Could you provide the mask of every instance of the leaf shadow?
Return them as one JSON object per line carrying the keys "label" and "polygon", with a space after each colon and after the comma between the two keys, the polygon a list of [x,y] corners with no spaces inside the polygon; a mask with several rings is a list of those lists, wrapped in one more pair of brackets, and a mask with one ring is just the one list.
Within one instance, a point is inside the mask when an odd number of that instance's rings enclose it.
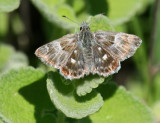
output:
{"label": "leaf shadow", "polygon": [[[68,80],[64,80],[68,82],[63,82],[62,83],[63,79],[61,79],[61,74],[60,76],[59,72],[52,72],[52,71],[48,73],[48,78],[51,79],[54,85],[58,92],[65,96],[74,96],[75,99],[79,102],[85,102],[92,99],[93,98],[97,96],[97,93],[96,92],[90,93],[84,96],[81,96],[81,97],[76,94],[76,89],[74,85],[74,82],[76,82],[79,80],[72,80],[74,81]],[[69,84],[63,84],[65,83],[71,83]]]}
{"label": "leaf shadow", "polygon": [[[83,0],[84,4],[85,3],[83,7],[76,13],[77,16],[84,12],[86,12],[92,15],[96,15],[101,13],[105,13],[105,15],[108,15],[108,9],[109,11],[108,2],[105,0],[99,0],[97,3],[97,0]],[[74,6],[73,5],[74,0],[67,0],[67,2],[70,6]]]}
{"label": "leaf shadow", "polygon": [[90,14],[94,15],[102,13],[105,13],[106,16],[108,13],[108,4],[107,0],[98,0],[100,1],[94,0],[86,0],[87,7],[88,5],[90,8]]}
{"label": "leaf shadow", "polygon": [[55,108],[53,104],[51,103],[50,98],[47,91],[46,86],[46,76],[44,76],[44,77],[40,79],[37,81],[36,81],[29,85],[22,88],[18,91],[20,94],[21,95],[30,103],[34,105],[35,110],[34,114],[36,121],[36,122],[40,123],[44,123],[45,122],[50,123],[54,121],[55,120],[54,111],[55,113]]}
{"label": "leaf shadow", "polygon": [[[115,84],[117,83],[112,82],[108,82],[105,84],[101,84],[97,89],[98,93],[99,91],[104,100],[106,100],[112,97],[118,88],[119,87]],[[107,80],[106,79],[106,81],[107,81]]]}
{"label": "leaf shadow", "polygon": [[[51,71],[49,72],[48,73],[48,79],[50,79],[58,92],[64,95],[67,95],[71,93],[72,92],[73,92],[74,88],[75,87],[71,84],[70,83],[72,83],[72,82],[73,81],[69,80],[62,79],[61,74],[60,76],[59,72],[55,72]],[[68,85],[65,83],[69,83]]]}
{"label": "leaf shadow", "polygon": [[76,120],[78,119],[68,118],[66,119],[67,123],[92,123],[92,122],[89,118],[89,116],[85,117],[81,119],[80,119]]}

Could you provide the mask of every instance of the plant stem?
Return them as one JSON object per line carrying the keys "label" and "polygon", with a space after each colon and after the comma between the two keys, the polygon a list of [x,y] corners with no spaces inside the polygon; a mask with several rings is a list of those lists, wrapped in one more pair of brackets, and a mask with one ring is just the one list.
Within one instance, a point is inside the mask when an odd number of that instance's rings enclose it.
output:
{"label": "plant stem", "polygon": [[151,33],[150,44],[150,57],[149,55],[150,59],[149,57],[150,63],[151,67],[154,63],[155,56],[154,53],[155,45],[157,44],[156,41],[156,32],[157,24],[158,16],[158,12],[159,0],[155,0],[154,10],[153,14],[152,27]]}

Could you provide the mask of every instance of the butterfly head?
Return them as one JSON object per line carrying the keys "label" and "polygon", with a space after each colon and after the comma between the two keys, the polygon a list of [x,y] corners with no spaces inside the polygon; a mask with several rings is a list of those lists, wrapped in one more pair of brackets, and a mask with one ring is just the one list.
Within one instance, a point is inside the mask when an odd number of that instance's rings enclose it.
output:
{"label": "butterfly head", "polygon": [[89,31],[90,30],[89,26],[86,22],[82,22],[80,26],[80,31]]}

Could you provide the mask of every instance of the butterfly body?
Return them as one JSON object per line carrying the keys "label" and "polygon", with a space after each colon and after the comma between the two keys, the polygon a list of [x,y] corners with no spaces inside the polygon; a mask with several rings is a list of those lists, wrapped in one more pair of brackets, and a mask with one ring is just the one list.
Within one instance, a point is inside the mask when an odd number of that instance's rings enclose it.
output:
{"label": "butterfly body", "polygon": [[85,26],[85,28],[82,28],[80,34],[77,35],[79,35],[79,39],[78,40],[80,41],[79,45],[80,45],[83,52],[84,62],[86,65],[87,70],[88,68],[88,74],[91,69],[93,62],[92,64],[93,59],[92,61],[93,57],[93,53],[92,48],[94,44],[93,45],[94,41],[91,39],[93,39],[93,35],[90,31],[88,26]]}
{"label": "butterfly body", "polygon": [[60,69],[60,73],[67,79],[78,79],[84,77],[84,75],[88,75],[89,73],[96,74],[106,77],[117,72],[120,68],[120,62],[132,56],[135,52],[142,42],[140,38],[134,35],[123,33],[115,32],[103,31],[91,32],[89,27],[87,23],[83,22],[80,27],[80,33],[66,35],[61,38],[42,46],[36,50],[35,54],[45,63],[55,68]]}

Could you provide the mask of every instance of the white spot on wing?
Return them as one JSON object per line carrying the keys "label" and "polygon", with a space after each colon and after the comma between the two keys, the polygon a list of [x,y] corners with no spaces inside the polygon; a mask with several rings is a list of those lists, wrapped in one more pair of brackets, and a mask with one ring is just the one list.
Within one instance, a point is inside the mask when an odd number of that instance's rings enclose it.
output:
{"label": "white spot on wing", "polygon": [[103,60],[106,60],[107,59],[107,55],[106,54],[103,56]]}
{"label": "white spot on wing", "polygon": [[46,53],[50,52],[49,51],[49,47],[46,45],[45,44]]}
{"label": "white spot on wing", "polygon": [[77,54],[77,50],[74,50],[74,53]]}
{"label": "white spot on wing", "polygon": [[78,61],[79,66],[80,65],[80,61]]}
{"label": "white spot on wing", "polygon": [[101,62],[101,58],[99,58],[99,62]]}
{"label": "white spot on wing", "polygon": [[61,50],[62,48],[59,42],[55,41],[52,43],[52,44],[57,51]]}
{"label": "white spot on wing", "polygon": [[76,60],[72,58],[71,59],[71,63],[74,63],[72,64],[76,63]]}
{"label": "white spot on wing", "polygon": [[98,47],[98,50],[101,51],[103,49],[100,47]]}

